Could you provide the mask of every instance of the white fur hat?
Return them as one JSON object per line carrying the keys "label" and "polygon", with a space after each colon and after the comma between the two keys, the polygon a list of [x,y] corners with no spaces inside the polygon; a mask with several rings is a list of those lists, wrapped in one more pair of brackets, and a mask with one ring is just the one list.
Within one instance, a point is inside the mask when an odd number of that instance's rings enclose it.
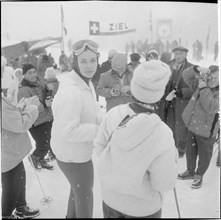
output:
{"label": "white fur hat", "polygon": [[46,69],[44,78],[47,79],[51,78],[55,78],[56,76],[56,72],[54,68],[52,67],[50,67]]}
{"label": "white fur hat", "polygon": [[150,60],[152,61],[147,61],[140,64],[138,66],[135,70],[133,74],[133,79],[132,77],[130,88],[131,86],[131,92],[134,97],[138,100],[145,103],[149,103],[149,104],[158,102],[164,94],[165,88],[167,84],[170,77],[171,73],[169,66],[159,60]]}

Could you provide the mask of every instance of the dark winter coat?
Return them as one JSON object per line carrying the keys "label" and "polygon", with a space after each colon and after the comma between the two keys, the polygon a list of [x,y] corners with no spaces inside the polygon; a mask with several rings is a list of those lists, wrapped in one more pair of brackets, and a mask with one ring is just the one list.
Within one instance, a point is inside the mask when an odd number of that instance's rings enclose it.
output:
{"label": "dark winter coat", "polygon": [[178,127],[177,131],[181,133],[181,134],[185,133],[185,129],[186,129],[182,119],[182,115],[183,111],[188,103],[188,102],[191,97],[193,93],[193,90],[189,88],[187,84],[184,81],[182,75],[183,71],[187,68],[193,65],[186,60],[178,70],[174,69],[175,62],[174,58],[169,64],[172,73],[171,78],[168,83],[166,89],[165,93],[165,97],[173,90],[175,89],[177,91],[176,96],[178,96],[171,101],[165,101],[165,111],[164,113],[165,121],[170,128],[174,131],[175,131],[175,125]]}
{"label": "dark winter coat", "polygon": [[183,72],[183,76],[184,80],[189,87],[194,91],[194,93],[188,104],[184,110],[182,116],[184,122],[188,129],[192,132],[198,135],[209,138],[210,137],[214,137],[217,135],[219,127],[218,113],[219,109],[219,87],[213,88],[205,87],[201,89],[198,88],[198,79],[195,77],[197,74],[192,66]]}
{"label": "dark winter coat", "polygon": [[47,87],[46,83],[41,77],[37,77],[37,81],[34,83],[27,81],[24,77],[19,86],[18,95],[18,101],[23,97],[27,98],[30,97],[37,95],[38,96],[41,103],[38,109],[39,111],[39,115],[37,119],[34,123],[34,126],[36,126],[52,120],[53,119],[51,107],[47,107],[45,103],[45,100],[47,91]]}
{"label": "dark winter coat", "polygon": [[129,86],[132,78],[132,73],[131,71],[127,69],[122,79],[119,76],[117,72],[111,69],[107,72],[102,74],[99,81],[96,91],[98,95],[105,97],[106,101],[106,110],[108,111],[115,106],[119,105],[120,104],[125,104],[132,101],[132,97],[131,94],[122,94],[116,97],[112,97],[111,95],[111,91],[113,87],[113,86],[117,84],[123,86]]}
{"label": "dark winter coat", "polygon": [[101,73],[107,72],[108,71],[112,68],[111,65],[111,60],[106,60],[108,61],[103,62],[101,66]]}

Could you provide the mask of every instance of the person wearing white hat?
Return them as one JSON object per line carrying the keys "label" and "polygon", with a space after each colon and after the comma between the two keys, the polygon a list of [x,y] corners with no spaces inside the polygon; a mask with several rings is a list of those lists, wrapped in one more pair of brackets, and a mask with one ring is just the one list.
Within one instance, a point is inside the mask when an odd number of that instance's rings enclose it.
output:
{"label": "person wearing white hat", "polygon": [[146,61],[154,60],[158,60],[159,54],[157,50],[155,49],[150,49],[146,55]]}
{"label": "person wearing white hat", "polygon": [[117,218],[121,217],[130,218],[137,217],[160,218],[163,201],[163,194],[167,191],[172,190],[175,185],[177,176],[177,162],[178,153],[175,145],[172,131],[160,118],[155,112],[155,104],[160,100],[164,93],[165,88],[171,74],[169,66],[161,61],[151,60],[140,64],[135,70],[131,83],[131,90],[133,101],[127,104],[118,105],[110,110],[102,121],[96,137],[94,141],[95,150],[98,157],[97,164],[98,175],[100,179],[103,204],[103,210],[104,218]]}

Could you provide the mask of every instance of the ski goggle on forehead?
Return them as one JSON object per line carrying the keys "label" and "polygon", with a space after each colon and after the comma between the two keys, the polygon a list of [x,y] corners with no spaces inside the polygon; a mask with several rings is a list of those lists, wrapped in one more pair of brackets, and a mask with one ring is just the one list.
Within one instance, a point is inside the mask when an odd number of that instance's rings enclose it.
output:
{"label": "ski goggle on forehead", "polygon": [[79,55],[87,49],[85,48],[88,48],[93,51],[93,52],[98,53],[97,51],[98,47],[98,44],[93,41],[89,40],[83,40],[76,42],[73,46],[73,53],[77,56]]}

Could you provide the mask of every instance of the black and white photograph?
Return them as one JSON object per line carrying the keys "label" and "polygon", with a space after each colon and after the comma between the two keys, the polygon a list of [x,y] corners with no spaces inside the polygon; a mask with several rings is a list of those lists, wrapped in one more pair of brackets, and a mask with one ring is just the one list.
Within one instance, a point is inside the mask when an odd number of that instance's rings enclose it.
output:
{"label": "black and white photograph", "polygon": [[164,1],[1,1],[1,219],[110,218],[129,218],[220,219],[220,104],[219,93],[220,71],[220,25],[221,1],[211,2]]}

